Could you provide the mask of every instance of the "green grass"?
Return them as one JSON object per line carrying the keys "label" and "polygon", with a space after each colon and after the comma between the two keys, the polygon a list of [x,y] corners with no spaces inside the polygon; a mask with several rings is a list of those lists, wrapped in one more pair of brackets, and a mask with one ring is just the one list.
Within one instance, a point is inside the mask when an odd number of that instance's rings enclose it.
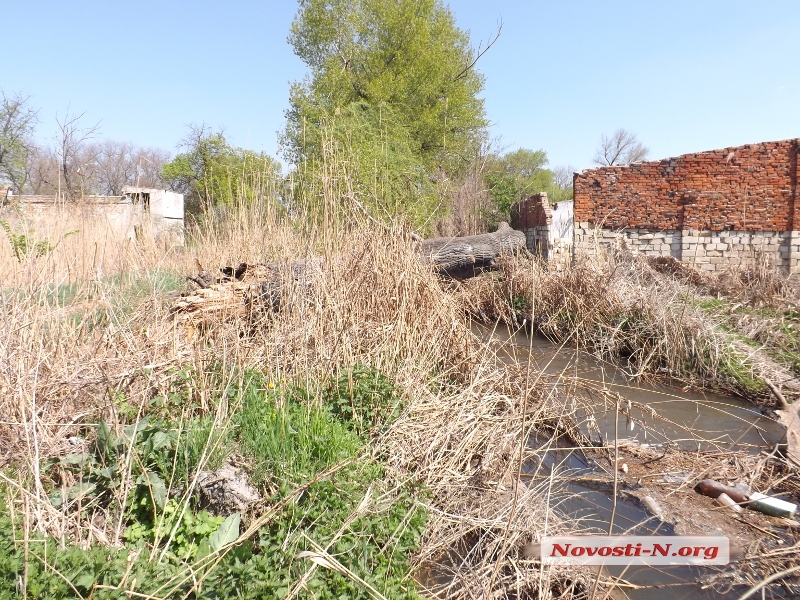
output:
{"label": "green grass", "polygon": [[71,306],[80,296],[89,299],[104,297],[103,290],[115,302],[121,307],[125,307],[128,301],[139,300],[148,296],[183,289],[186,280],[180,273],[167,270],[151,270],[143,273],[135,272],[130,272],[105,276],[94,282],[80,281],[48,287],[45,293],[44,300],[52,306],[61,308]]}
{"label": "green grass", "polygon": [[[420,500],[426,493],[413,482],[389,482],[383,462],[369,456],[372,437],[396,417],[401,406],[394,387],[382,374],[359,365],[320,385],[322,404],[303,388],[270,386],[268,378],[258,372],[245,372],[240,384],[227,389],[233,411],[229,423],[219,429],[210,416],[184,409],[182,423],[168,421],[166,406],[190,405],[194,371],[178,373],[170,393],[147,406],[150,416],[116,433],[103,424],[96,428],[90,451],[81,455],[69,455],[45,467],[62,511],[78,511],[77,494],[113,516],[123,510],[125,547],[80,549],[32,531],[26,559],[18,518],[13,523],[5,506],[0,506],[0,582],[0,599],[19,597],[25,572],[28,598],[129,598],[125,590],[171,598],[281,598],[308,572],[312,572],[298,597],[327,600],[374,597],[368,587],[389,598],[418,598],[410,564],[427,520]],[[252,537],[237,544],[212,567],[196,562],[238,536],[240,519],[259,518],[255,515],[214,516],[199,508],[193,498],[185,508],[168,490],[185,485],[193,476],[208,448],[212,448],[208,469],[221,465],[234,449],[247,462],[250,478],[264,494],[262,510],[278,509]],[[122,506],[114,503],[124,475],[125,454],[132,443],[135,453],[130,492]],[[323,550],[337,561],[340,571],[319,567],[300,553]],[[67,480],[80,482],[76,489],[64,489]],[[316,478],[300,495],[294,491]],[[326,477],[320,475],[333,466],[339,467]],[[192,583],[205,577],[201,586]]]}
{"label": "green grass", "polygon": [[251,476],[258,485],[267,485],[272,482],[278,485],[297,484],[312,478],[318,473],[339,462],[354,458],[362,445],[361,439],[330,413],[328,408],[308,403],[303,390],[291,388],[283,390],[267,390],[262,379],[249,373],[250,380],[245,384],[241,399],[242,403],[233,420],[236,426],[236,437],[241,452],[252,461]]}
{"label": "green grass", "polygon": [[[726,319],[718,326],[724,331],[740,340],[751,347],[760,349],[777,362],[787,366],[795,375],[800,377],[800,314],[796,309],[767,306],[752,307],[732,304],[727,301],[715,299],[697,301],[697,305],[708,312]],[[753,315],[774,321],[774,327],[769,328],[755,339],[742,335],[737,331],[733,314]],[[745,374],[746,369],[741,365],[735,367],[735,360],[727,360],[728,365],[723,365],[723,370],[747,390],[765,394],[766,387]]]}

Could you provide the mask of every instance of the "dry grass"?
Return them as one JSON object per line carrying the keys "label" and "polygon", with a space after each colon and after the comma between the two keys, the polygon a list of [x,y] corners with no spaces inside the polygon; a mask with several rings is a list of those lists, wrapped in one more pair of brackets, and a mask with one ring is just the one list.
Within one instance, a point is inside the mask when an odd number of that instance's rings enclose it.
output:
{"label": "dry grass", "polygon": [[[627,359],[630,371],[640,374],[666,371],[676,378],[730,384],[718,367],[731,344],[711,331],[707,316],[685,299],[686,285],[636,261],[588,265],[556,274],[521,258],[505,260],[499,276],[478,278],[454,286],[437,278],[417,260],[405,227],[383,228],[365,219],[310,228],[305,220],[281,216],[271,203],[231,208],[197,228],[187,249],[173,250],[118,241],[85,225],[50,255],[20,263],[3,246],[3,333],[0,339],[0,459],[5,469],[10,506],[23,515],[26,526],[84,545],[120,543],[120,522],[94,520],[95,513],[68,513],[52,505],[42,464],[48,459],[73,451],[87,425],[102,419],[120,428],[119,397],[142,414],[149,400],[166,392],[181,368],[190,367],[198,374],[194,402],[224,427],[231,409],[220,398],[212,373],[234,378],[245,369],[257,369],[313,390],[326,378],[360,362],[385,372],[403,391],[406,409],[400,419],[374,443],[374,452],[388,457],[390,482],[421,481],[429,491],[429,523],[417,561],[430,592],[446,598],[582,597],[591,578],[586,573],[542,568],[524,549],[544,535],[568,530],[548,501],[558,471],[530,486],[521,483],[520,472],[543,450],[526,444],[536,434],[545,448],[560,438],[578,446],[587,444],[575,426],[576,402],[584,392],[563,380],[556,395],[554,382],[528,366],[510,365],[499,358],[496,344],[480,342],[470,329],[470,317],[515,322],[522,300],[527,318],[553,337],[576,339],[604,355]],[[173,301],[159,287],[159,273],[195,273],[195,260],[208,269],[241,263],[282,263],[315,258],[311,285],[287,277],[284,307],[279,312],[222,308],[200,317],[171,311]],[[124,273],[143,283],[146,292],[136,295],[110,275]],[[54,301],[53,289],[75,284],[75,293]]]}
{"label": "dry grass", "polygon": [[[54,254],[18,263],[5,247],[2,260],[10,274],[3,285],[3,333],[0,343],[0,431],[9,505],[25,516],[26,527],[81,544],[120,544],[121,524],[113,519],[99,519],[97,511],[67,512],[53,505],[47,494],[52,482],[42,468],[47,459],[74,452],[88,426],[102,419],[120,429],[119,398],[143,415],[151,398],[165,394],[180,368],[191,367],[198,375],[195,403],[224,426],[229,408],[216,395],[210,372],[231,374],[255,368],[315,390],[324,379],[354,364],[370,365],[389,375],[403,389],[407,411],[374,446],[389,457],[392,479],[422,481],[430,491],[431,520],[419,563],[433,562],[455,547],[469,545],[469,560],[457,567],[447,597],[468,597],[481,588],[487,596],[525,588],[548,598],[552,580],[528,559],[519,564],[520,548],[546,531],[558,530],[558,519],[539,497],[541,490],[525,488],[516,475],[525,456],[525,440],[554,409],[536,375],[507,366],[471,332],[468,316],[439,280],[416,259],[411,240],[398,230],[388,230],[366,221],[344,227],[298,233],[295,221],[280,217],[266,205],[241,206],[197,229],[188,249],[167,251],[116,241],[88,227],[65,239]],[[225,264],[280,262],[317,256],[312,286],[290,283],[292,300],[280,312],[258,311],[241,320],[239,311],[216,313],[194,328],[187,328],[185,316],[169,312],[172,302],[158,286],[159,273],[194,273],[194,258],[209,269]],[[147,291],[133,298],[122,280],[109,276],[124,273]],[[59,298],[58,289],[73,290]]]}
{"label": "dry grass", "polygon": [[623,252],[607,257],[602,255],[562,270],[549,270],[545,264],[522,257],[508,257],[501,262],[499,275],[467,281],[455,290],[475,319],[490,323],[496,320],[530,324],[550,339],[576,346],[624,367],[632,378],[671,380],[676,383],[738,395],[760,403],[773,401],[761,380],[768,379],[793,390],[794,377],[789,368],[777,362],[765,353],[746,345],[745,340],[727,327],[725,317],[709,313],[704,306],[710,290],[726,285],[729,305],[768,301],[779,306],[792,306],[795,281],[763,268],[757,277],[748,270],[714,277],[704,276],[672,260],[657,261]]}

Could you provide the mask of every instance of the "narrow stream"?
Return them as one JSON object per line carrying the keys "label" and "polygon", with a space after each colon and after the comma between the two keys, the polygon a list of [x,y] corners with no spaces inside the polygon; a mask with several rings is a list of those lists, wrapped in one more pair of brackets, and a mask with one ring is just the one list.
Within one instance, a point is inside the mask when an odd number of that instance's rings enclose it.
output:
{"label": "narrow stream", "polygon": [[[684,450],[695,451],[746,449],[757,452],[766,448],[772,449],[783,438],[784,430],[777,422],[765,416],[751,404],[741,399],[663,386],[635,383],[620,369],[573,348],[562,348],[542,337],[498,328],[490,333],[484,329],[479,330],[483,336],[489,335],[507,343],[503,345],[504,359],[517,362],[531,361],[536,370],[551,374],[561,374],[571,378],[579,378],[599,388],[605,388],[634,403],[631,413],[634,429],[630,430],[628,417],[619,415],[617,425],[620,436],[643,443],[654,444],[670,443]],[[598,403],[593,406],[591,415],[586,414],[582,426],[586,435],[595,440],[614,443],[616,405],[598,398]],[[588,426],[592,415],[596,425]],[[657,413],[655,417],[651,414],[650,407]]]}
{"label": "narrow stream", "polygon": [[[733,449],[755,452],[773,449],[783,436],[783,428],[746,402],[740,399],[635,382],[620,369],[574,349],[562,348],[543,338],[503,329],[492,331],[481,328],[474,330],[485,339],[490,336],[504,342],[502,359],[520,363],[527,361],[538,371],[580,379],[591,388],[610,390],[611,394],[590,394],[597,402],[577,411],[581,429],[590,439],[613,444],[616,425],[619,436],[659,447],[670,444],[687,451],[724,451]],[[552,490],[551,502],[564,517],[579,524],[587,534],[607,535],[613,508],[614,487],[592,479],[597,470],[573,452],[555,448],[539,455],[538,463],[529,466],[530,481],[547,477],[554,467],[559,473],[560,487]],[[692,567],[605,567],[606,575],[620,576],[643,589],[616,589],[610,597],[636,600],[663,599],[678,600],[739,598],[743,589],[733,589],[724,595],[710,589],[704,590],[695,583],[702,574],[701,569]],[[617,534],[642,535],[676,535],[672,526],[650,515],[634,497],[618,495],[612,533]],[[630,418],[618,414],[616,403],[608,400],[617,391],[623,403],[631,402]],[[541,440],[533,439],[528,442],[532,448],[541,448]]]}

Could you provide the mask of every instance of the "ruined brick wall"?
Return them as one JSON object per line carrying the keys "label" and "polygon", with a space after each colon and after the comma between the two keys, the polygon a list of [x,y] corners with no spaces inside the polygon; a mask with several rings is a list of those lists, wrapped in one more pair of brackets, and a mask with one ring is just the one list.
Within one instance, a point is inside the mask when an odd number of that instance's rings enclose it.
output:
{"label": "ruined brick wall", "polygon": [[552,211],[546,193],[540,193],[513,204],[511,211],[511,227],[526,234],[526,244],[529,251],[542,256],[546,259],[548,258],[548,237],[550,228],[552,224]]}
{"label": "ruined brick wall", "polygon": [[573,219],[571,202],[562,202],[554,205],[550,204],[546,193],[540,193],[513,204],[511,211],[511,227],[524,232],[526,236],[526,244],[529,251],[541,256],[553,266],[560,267],[570,262],[572,254],[572,226]]}
{"label": "ruined brick wall", "polygon": [[778,265],[794,270],[800,266],[800,208],[797,201],[797,165],[800,139],[767,142],[685,155],[663,160],[587,170],[574,176],[575,252],[589,251],[596,242],[607,243],[614,237],[624,236],[629,247],[649,254],[668,255],[698,263],[703,270],[717,270],[752,259],[756,251],[769,253]]}

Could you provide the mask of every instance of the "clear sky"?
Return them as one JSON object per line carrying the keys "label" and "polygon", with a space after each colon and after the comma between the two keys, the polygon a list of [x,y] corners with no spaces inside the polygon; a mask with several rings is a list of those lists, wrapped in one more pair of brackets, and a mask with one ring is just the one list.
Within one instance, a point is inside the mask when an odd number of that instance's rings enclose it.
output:
{"label": "clear sky", "polygon": [[[800,137],[800,0],[606,0],[588,1],[454,0],[449,4],[460,27],[470,32],[475,47],[491,38],[502,20],[502,37],[478,65],[486,79],[484,98],[493,133],[509,151],[521,147],[546,150],[552,166],[589,167],[600,136],[624,126],[651,149],[651,159],[754,142]],[[0,90],[30,95],[32,105],[40,108],[37,135],[44,142],[54,137],[56,116],[85,112],[84,123],[100,123],[101,137],[175,150],[191,122],[224,128],[231,143],[275,154],[291,81],[301,79],[306,71],[285,40],[297,5],[293,1],[219,0],[170,1],[3,0],[0,54]]]}

